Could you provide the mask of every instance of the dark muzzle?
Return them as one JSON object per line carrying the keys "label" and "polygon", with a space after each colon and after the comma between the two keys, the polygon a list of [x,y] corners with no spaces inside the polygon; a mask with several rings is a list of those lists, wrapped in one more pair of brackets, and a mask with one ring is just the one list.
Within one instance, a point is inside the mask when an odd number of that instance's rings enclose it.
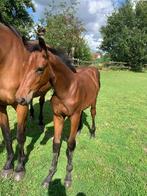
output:
{"label": "dark muzzle", "polygon": [[22,97],[23,98],[18,98],[16,99],[17,103],[23,105],[27,105],[28,104],[26,99]]}

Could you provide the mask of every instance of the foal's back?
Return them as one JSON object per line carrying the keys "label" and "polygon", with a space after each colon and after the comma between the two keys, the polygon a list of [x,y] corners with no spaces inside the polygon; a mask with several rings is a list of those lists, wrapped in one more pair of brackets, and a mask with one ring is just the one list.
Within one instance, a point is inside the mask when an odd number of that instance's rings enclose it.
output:
{"label": "foal's back", "polygon": [[84,68],[79,68],[79,70],[77,70],[76,79],[78,83],[78,88],[81,93],[80,92],[81,102],[81,107],[84,109],[88,107],[93,104],[96,100],[98,92],[100,88],[100,74],[97,68],[95,67],[82,67]]}
{"label": "foal's back", "polygon": [[97,68],[93,67],[81,67],[83,68],[78,68],[76,69],[77,73],[75,75],[75,80],[76,84],[73,92],[74,92],[73,94],[71,93],[73,96],[73,100],[78,100],[78,106],[80,110],[80,108],[83,110],[90,106],[91,105],[96,102],[97,95],[100,88],[100,74]]}

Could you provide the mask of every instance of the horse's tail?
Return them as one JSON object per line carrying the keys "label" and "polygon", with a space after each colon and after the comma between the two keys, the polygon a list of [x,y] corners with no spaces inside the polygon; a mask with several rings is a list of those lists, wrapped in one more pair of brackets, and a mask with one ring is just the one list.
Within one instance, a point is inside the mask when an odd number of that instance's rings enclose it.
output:
{"label": "horse's tail", "polygon": [[97,69],[97,76],[99,88],[99,90],[101,86],[100,77],[100,72],[98,68]]}

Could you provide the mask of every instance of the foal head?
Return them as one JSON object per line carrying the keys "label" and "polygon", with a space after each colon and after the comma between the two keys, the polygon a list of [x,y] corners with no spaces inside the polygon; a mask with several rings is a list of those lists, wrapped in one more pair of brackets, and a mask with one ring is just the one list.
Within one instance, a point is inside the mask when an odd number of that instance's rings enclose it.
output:
{"label": "foal head", "polygon": [[39,44],[35,45],[28,45],[28,48],[31,53],[30,54],[29,59],[26,66],[26,69],[18,90],[17,91],[16,95],[16,99],[18,103],[24,105],[29,104],[29,103],[33,97],[33,94],[43,86],[49,82],[49,74],[51,74],[50,69],[48,56],[46,44],[42,38],[39,38]]}

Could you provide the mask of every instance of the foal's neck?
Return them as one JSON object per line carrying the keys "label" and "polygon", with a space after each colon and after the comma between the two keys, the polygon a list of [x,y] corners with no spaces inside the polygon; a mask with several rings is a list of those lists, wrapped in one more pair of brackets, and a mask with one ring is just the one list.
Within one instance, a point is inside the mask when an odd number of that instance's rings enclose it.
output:
{"label": "foal's neck", "polygon": [[54,76],[51,82],[53,87],[55,91],[55,94],[59,97],[61,98],[67,95],[65,94],[67,93],[69,88],[70,88],[72,83],[73,83],[74,77],[74,72],[64,64],[60,58],[54,55],[51,55],[51,68],[53,72]]}

